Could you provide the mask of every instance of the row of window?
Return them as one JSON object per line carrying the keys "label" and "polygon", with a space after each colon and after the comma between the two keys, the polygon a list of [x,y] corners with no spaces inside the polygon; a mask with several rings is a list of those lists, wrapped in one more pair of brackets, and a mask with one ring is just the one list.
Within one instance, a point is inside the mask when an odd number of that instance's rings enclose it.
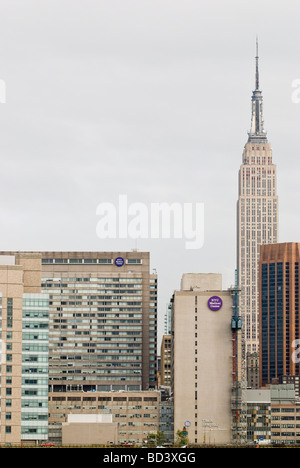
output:
{"label": "row of window", "polygon": [[50,396],[49,400],[52,401],[93,401],[112,402],[110,401],[125,402],[139,401],[150,402],[158,402],[158,398],[157,397],[137,396],[139,397],[125,396],[91,396],[87,397],[83,396],[84,397],[74,395],[66,396],[60,396],[52,395],[54,396]]}
{"label": "row of window", "polygon": [[[113,259],[98,258],[94,259],[80,258],[67,258],[69,259],[64,258],[58,259],[59,258],[53,259],[49,259],[43,258],[42,260],[42,264],[113,264]],[[126,258],[125,263],[130,264],[142,264],[142,259],[127,259]]]}

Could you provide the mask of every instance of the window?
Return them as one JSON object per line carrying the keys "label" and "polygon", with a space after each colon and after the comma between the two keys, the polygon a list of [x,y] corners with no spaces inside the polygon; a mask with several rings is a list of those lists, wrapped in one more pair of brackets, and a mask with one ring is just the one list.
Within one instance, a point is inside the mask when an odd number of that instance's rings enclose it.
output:
{"label": "window", "polygon": [[13,324],[13,299],[11,298],[7,298],[7,328],[12,328]]}

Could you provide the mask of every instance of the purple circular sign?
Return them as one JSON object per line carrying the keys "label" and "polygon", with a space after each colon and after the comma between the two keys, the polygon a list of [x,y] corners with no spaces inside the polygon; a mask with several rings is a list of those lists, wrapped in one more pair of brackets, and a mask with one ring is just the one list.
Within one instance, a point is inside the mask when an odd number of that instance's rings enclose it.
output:
{"label": "purple circular sign", "polygon": [[115,260],[115,265],[118,267],[120,267],[124,265],[124,259],[121,257],[117,257]]}
{"label": "purple circular sign", "polygon": [[213,296],[209,298],[208,303],[208,307],[213,311],[217,311],[221,309],[222,305],[222,299],[220,297],[216,296]]}

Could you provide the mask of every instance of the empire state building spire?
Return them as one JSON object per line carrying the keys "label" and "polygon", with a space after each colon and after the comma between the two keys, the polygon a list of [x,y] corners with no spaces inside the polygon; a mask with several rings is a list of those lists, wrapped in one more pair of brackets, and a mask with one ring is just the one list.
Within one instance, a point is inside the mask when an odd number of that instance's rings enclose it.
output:
{"label": "empire state building spire", "polygon": [[239,174],[237,213],[237,263],[238,283],[241,289],[239,297],[239,310],[243,324],[242,330],[244,359],[248,353],[259,353],[260,313],[259,278],[259,268],[260,246],[264,244],[273,244],[278,242],[278,206],[277,183],[277,169],[272,159],[272,149],[263,127],[262,94],[259,88],[258,47],[256,42],[256,58],[255,89],[252,96],[252,116],[251,129],[248,135],[248,140],[244,146]]}
{"label": "empire state building spire", "polygon": [[258,53],[258,40],[256,40],[256,61],[255,84],[255,89],[252,95],[252,109],[251,128],[249,134],[248,142],[266,142],[267,140],[266,132],[264,131],[263,110],[263,102],[262,93],[259,87],[259,75],[258,58],[259,60]]}

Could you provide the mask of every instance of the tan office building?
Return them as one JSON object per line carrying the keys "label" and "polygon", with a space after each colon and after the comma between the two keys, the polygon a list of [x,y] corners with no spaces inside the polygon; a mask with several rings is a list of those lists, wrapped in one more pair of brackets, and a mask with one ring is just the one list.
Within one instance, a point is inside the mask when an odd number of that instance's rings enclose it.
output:
{"label": "tan office building", "polygon": [[[42,270],[41,283],[42,291],[49,294],[50,302],[50,362],[49,383],[52,391],[79,390],[144,390],[155,387],[156,379],[157,323],[157,275],[150,273],[150,253],[133,251],[131,252],[39,252],[42,259]],[[11,252],[2,252],[1,254],[14,254]]]}
{"label": "tan office building", "polygon": [[[133,251],[124,252],[23,252],[23,256],[39,255],[41,265],[35,287],[49,296],[49,377],[48,385],[51,392],[84,391],[138,391],[156,387],[157,322],[157,275],[150,273],[150,262],[149,253]],[[49,425],[49,438],[56,440],[56,433],[61,431],[57,427]],[[16,252],[1,252],[0,256],[16,255]]]}
{"label": "tan office building", "polygon": [[172,308],[172,386],[174,398],[174,435],[185,426],[188,433],[189,442],[199,444],[211,442],[218,444],[231,442],[231,396],[233,377],[233,346],[231,322],[233,311],[233,299],[231,290],[222,291],[222,277],[218,274],[187,274],[182,277],[181,291],[175,291],[171,300]]}
{"label": "tan office building", "polygon": [[1,388],[0,401],[1,408],[0,445],[18,446],[22,443],[35,444],[48,438],[48,337],[49,303],[48,296],[41,293],[41,256],[37,254],[18,254],[10,256],[0,256],[0,292],[2,313],[0,323],[0,338],[1,342],[0,365]]}
{"label": "tan office building", "polygon": [[62,446],[77,446],[114,445],[119,444],[118,428],[119,424],[113,421],[112,414],[89,414],[69,413],[67,416],[67,421],[62,423]]}
{"label": "tan office building", "polygon": [[171,335],[163,335],[161,345],[161,353],[160,376],[160,383],[162,386],[166,386],[170,387],[171,385]]}
{"label": "tan office building", "polygon": [[294,384],[274,384],[265,388],[255,389],[246,389],[243,394],[244,398],[244,409],[246,417],[247,438],[245,442],[265,445],[280,446],[278,445],[292,446],[299,445],[300,441],[299,420],[300,409],[298,399],[296,398]]}
{"label": "tan office building", "polygon": [[[84,440],[89,443],[105,443],[110,442],[117,443],[131,443],[139,445],[143,445],[151,433],[156,433],[159,429],[159,414],[160,392],[151,390],[153,391],[129,392],[58,392],[49,394],[49,411],[50,415],[49,422],[50,426],[55,427],[57,431],[53,440],[60,441],[66,444],[79,445]],[[111,417],[111,424],[108,429],[107,438],[103,441],[103,432],[100,425],[97,429],[97,434],[88,434],[80,439],[78,435],[78,428],[80,423],[82,429],[85,425],[88,431],[92,428],[91,424],[95,424],[101,417],[105,423],[105,415]],[[117,434],[118,440],[116,441],[116,424],[117,426]],[[97,421],[94,419],[87,418],[98,418]],[[71,425],[72,422],[77,424]]]}

